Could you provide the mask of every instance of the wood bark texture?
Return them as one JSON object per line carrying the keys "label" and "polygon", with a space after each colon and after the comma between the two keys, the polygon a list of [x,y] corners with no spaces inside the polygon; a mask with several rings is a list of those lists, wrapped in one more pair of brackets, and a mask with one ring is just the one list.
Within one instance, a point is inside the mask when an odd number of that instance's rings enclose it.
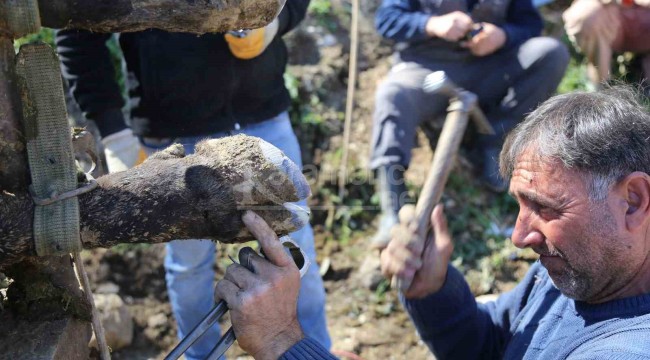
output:
{"label": "wood bark texture", "polygon": [[[22,118],[21,102],[16,84],[13,41],[0,35],[0,223],[7,224],[7,228],[0,231],[0,258],[13,259],[10,266],[0,266],[0,270],[13,280],[6,292],[6,299],[1,299],[5,308],[0,314],[0,354],[5,354],[12,358],[37,359],[87,359],[89,355],[87,346],[90,335],[90,307],[83,296],[74,273],[70,256],[16,257],[14,252],[21,246],[13,246],[12,239],[18,233],[14,230],[27,226],[31,234],[34,209],[31,199],[26,194],[29,176]],[[23,234],[18,238],[29,238],[32,244],[31,236]],[[32,254],[36,248],[32,245]]]}
{"label": "wood bark texture", "polygon": [[14,192],[23,189],[27,186],[29,176],[26,151],[23,133],[23,128],[20,120],[22,112],[18,95],[14,70],[14,49],[12,40],[0,36],[0,192]]}
{"label": "wood bark texture", "polygon": [[41,29],[39,12],[37,0],[0,0],[0,37],[5,37],[9,39],[22,37],[31,33],[37,33]]}
{"label": "wood bark texture", "polygon": [[271,22],[281,10],[285,0],[208,0],[204,1],[186,0],[119,0],[107,1],[85,0],[49,0],[38,2],[42,26],[54,28],[77,28],[100,32],[130,32],[153,28],[174,32],[186,32],[200,34],[211,32],[224,32],[230,30],[257,28],[262,27]]}
{"label": "wood bark texture", "polygon": [[34,258],[29,258],[6,269],[4,271],[13,281],[7,290],[7,299],[4,310],[0,314],[0,359],[89,359],[88,342],[90,338],[90,305],[83,296],[75,275],[69,255]]}

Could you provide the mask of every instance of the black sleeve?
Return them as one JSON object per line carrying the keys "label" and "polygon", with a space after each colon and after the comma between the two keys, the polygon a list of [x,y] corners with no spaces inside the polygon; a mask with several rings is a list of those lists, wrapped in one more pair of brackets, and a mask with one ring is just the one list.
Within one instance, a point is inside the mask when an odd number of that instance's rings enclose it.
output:
{"label": "black sleeve", "polygon": [[126,128],[121,109],[125,103],[116,80],[115,71],[106,42],[112,34],[102,34],[79,30],[59,30],[56,34],[56,46],[61,61],[62,73],[69,84],[72,94],[87,118],[95,121],[102,136],[106,136]]}
{"label": "black sleeve", "polygon": [[310,0],[287,0],[279,16],[279,23],[278,36],[281,36],[288,32],[297,26],[304,18],[306,14],[309,4]]}
{"label": "black sleeve", "polygon": [[507,38],[504,47],[509,48],[520,45],[527,40],[540,35],[543,28],[543,21],[538,11],[533,5],[531,0],[512,0],[508,10],[506,23],[502,26]]}

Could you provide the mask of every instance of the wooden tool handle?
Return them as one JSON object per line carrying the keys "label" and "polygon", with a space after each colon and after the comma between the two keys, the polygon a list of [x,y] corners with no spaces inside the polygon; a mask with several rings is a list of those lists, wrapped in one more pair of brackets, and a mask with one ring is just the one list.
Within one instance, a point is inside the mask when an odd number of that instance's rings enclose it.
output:
{"label": "wooden tool handle", "polygon": [[[468,122],[468,114],[463,106],[454,106],[453,103],[447,116],[435,150],[432,165],[416,205],[416,211],[417,231],[416,236],[409,241],[414,242],[425,242],[427,233],[430,226],[430,218],[434,207],[440,200],[449,174],[453,164]],[[410,288],[413,278],[403,278],[393,277],[393,283],[397,285],[400,290],[404,292]]]}

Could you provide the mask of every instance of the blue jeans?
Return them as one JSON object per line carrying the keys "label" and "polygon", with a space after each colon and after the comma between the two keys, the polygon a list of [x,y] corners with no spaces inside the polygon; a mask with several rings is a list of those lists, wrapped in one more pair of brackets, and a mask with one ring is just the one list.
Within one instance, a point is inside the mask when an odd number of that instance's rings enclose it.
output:
{"label": "blue jeans", "polygon": [[[176,240],[167,244],[165,262],[167,288],[174,315],[178,325],[178,337],[182,338],[193,329],[196,325],[215,304],[213,291],[215,244],[209,240]],[[325,309],[325,292],[316,261],[312,226],[308,225],[290,235],[310,258],[312,264],[302,280],[298,301],[298,318],[305,334],[329,349],[331,342],[327,329]],[[182,143],[187,154],[193,153],[195,144],[204,139],[224,137],[241,133],[262,138],[280,149],[301,168],[302,166],[299,144],[291,126],[287,112],[284,112],[274,118],[236,130],[201,136],[152,141],[146,138],[141,141],[148,152],[158,151],[174,142]],[[205,359],[220,337],[220,329],[217,323],[184,354],[188,360]],[[306,207],[306,201],[302,201],[297,203]]]}

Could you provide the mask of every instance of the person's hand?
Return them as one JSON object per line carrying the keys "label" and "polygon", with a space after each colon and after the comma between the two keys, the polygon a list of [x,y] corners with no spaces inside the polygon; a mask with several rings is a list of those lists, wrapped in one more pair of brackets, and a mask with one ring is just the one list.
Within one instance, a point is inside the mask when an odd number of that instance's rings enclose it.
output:
{"label": "person's hand", "polygon": [[413,278],[411,285],[403,294],[407,298],[421,298],[438,291],[445,283],[447,272],[447,268],[453,249],[453,245],[444,215],[442,205],[437,205],[431,216],[431,221],[435,234],[425,242],[419,241],[413,242],[409,241],[416,236],[415,207],[411,205],[406,205],[399,211],[400,223],[391,231],[392,239],[388,246],[381,254],[381,267],[383,275],[389,279],[395,276],[399,278]]}
{"label": "person's hand", "polygon": [[230,50],[235,57],[246,60],[254,58],[260,55],[268,46],[274,38],[277,33],[279,25],[279,21],[276,17],[271,23],[264,27],[247,31],[233,32],[226,33],[224,36]]}
{"label": "person's hand", "polygon": [[134,135],[131,129],[127,128],[115,133],[109,135],[102,139],[108,172],[113,173],[127,170],[141,163],[146,159],[146,155],[140,144],[138,139]]}
{"label": "person's hand", "polygon": [[502,48],[506,41],[506,34],[501,28],[493,24],[487,23],[482,23],[483,29],[470,39],[462,43],[462,46],[468,48],[472,54],[479,57],[489,55]]}
{"label": "person's hand", "polygon": [[249,230],[258,240],[268,260],[258,255],[248,247],[249,254],[253,272],[238,264],[233,264],[229,266],[223,279],[217,283],[215,291],[215,301],[225,300],[229,307],[232,324],[240,347],[256,359],[276,359],[304,337],[303,333],[297,318],[297,299],[300,287],[300,277],[299,270],[274,233],[264,220],[252,211],[247,211],[242,218]]}
{"label": "person's hand", "polygon": [[428,35],[432,37],[437,37],[454,42],[459,40],[464,37],[471,28],[473,24],[473,21],[470,16],[463,12],[459,11],[455,11],[451,13],[439,16],[433,16],[427,21],[425,30]]}
{"label": "person's hand", "polygon": [[576,0],[572,4],[562,15],[566,34],[572,42],[580,47],[585,46],[589,48],[581,50],[587,53],[595,52],[592,48],[600,41],[604,43],[611,44],[615,39],[620,30],[621,23],[616,5],[612,4],[610,5],[598,0]]}
{"label": "person's hand", "polygon": [[634,4],[643,7],[650,8],[650,0],[633,0]]}

